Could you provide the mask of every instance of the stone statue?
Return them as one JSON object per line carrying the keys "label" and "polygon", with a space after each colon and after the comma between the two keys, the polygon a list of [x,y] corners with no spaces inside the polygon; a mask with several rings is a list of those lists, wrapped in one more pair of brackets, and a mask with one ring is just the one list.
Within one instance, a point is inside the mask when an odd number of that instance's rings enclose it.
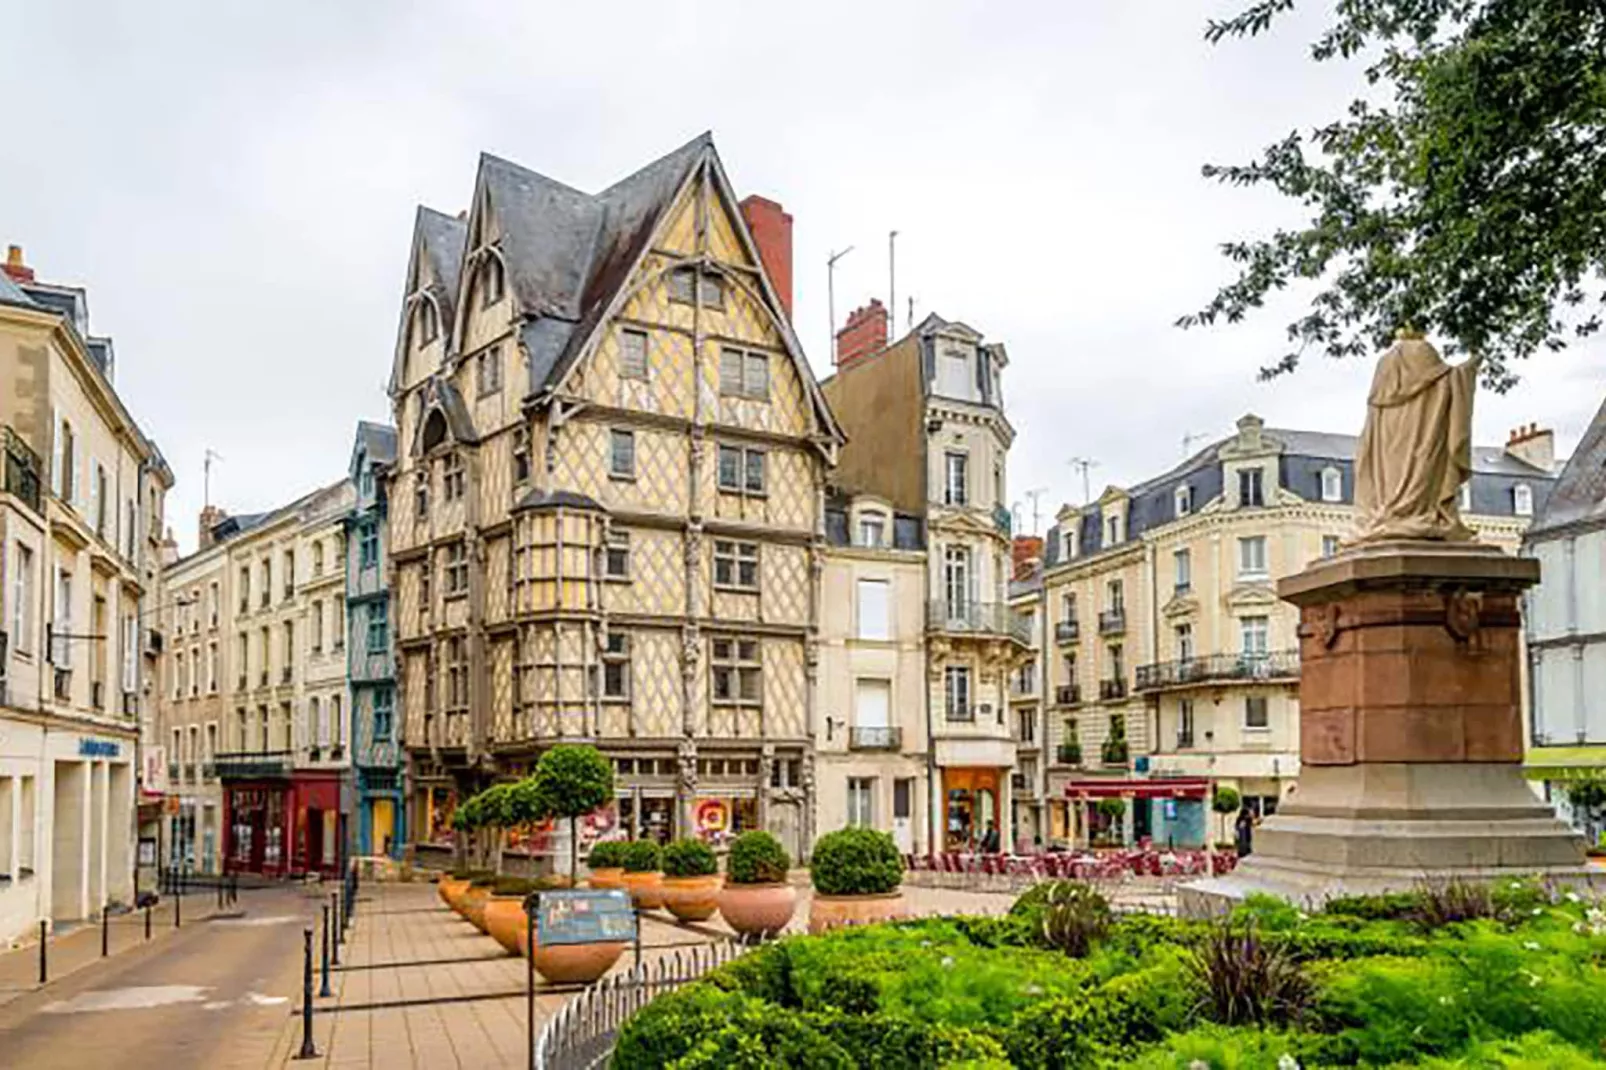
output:
{"label": "stone statue", "polygon": [[1471,418],[1479,356],[1452,367],[1420,334],[1401,330],[1394,345],[1380,358],[1368,398],[1368,413],[1355,460],[1355,500],[1357,515],[1357,542],[1397,539],[1470,541],[1474,534],[1462,523],[1457,503],[1459,488],[1471,474]]}

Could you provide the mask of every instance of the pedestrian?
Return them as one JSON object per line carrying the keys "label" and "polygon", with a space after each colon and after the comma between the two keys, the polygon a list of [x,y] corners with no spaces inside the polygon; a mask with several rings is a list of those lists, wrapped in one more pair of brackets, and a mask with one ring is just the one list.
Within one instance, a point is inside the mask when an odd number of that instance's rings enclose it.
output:
{"label": "pedestrian", "polygon": [[1000,847],[1000,836],[995,822],[989,821],[981,843],[981,849],[983,854],[998,854]]}
{"label": "pedestrian", "polygon": [[1255,815],[1246,801],[1241,806],[1235,821],[1236,851],[1238,857],[1243,858],[1251,853]]}

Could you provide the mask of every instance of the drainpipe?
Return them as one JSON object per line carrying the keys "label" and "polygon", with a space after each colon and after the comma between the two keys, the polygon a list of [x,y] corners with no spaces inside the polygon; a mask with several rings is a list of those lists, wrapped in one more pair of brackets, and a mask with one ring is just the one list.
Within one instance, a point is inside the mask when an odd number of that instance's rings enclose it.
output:
{"label": "drainpipe", "polygon": [[926,752],[927,782],[926,787],[928,819],[927,836],[927,855],[937,853],[938,833],[945,831],[940,795],[935,794],[938,790],[939,781],[935,756],[935,745],[931,679],[932,657],[928,626],[925,636],[925,668],[923,684],[927,738]]}

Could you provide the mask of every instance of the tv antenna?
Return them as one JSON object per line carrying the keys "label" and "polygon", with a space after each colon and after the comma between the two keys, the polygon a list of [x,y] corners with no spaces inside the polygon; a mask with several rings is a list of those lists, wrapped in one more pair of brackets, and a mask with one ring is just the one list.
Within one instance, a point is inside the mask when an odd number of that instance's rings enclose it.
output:
{"label": "tv antenna", "polygon": [[210,471],[213,460],[224,460],[221,455],[208,447],[204,452],[203,463],[203,506],[210,507]]}
{"label": "tv antenna", "polygon": [[[1030,534],[1034,535],[1038,534],[1041,517],[1041,511],[1039,507],[1039,502],[1042,496],[1047,492],[1047,488],[1030,488],[1023,492],[1024,496],[1030,503],[1030,511],[1031,523]],[[1017,512],[1019,507],[1017,502]]]}
{"label": "tv antenna", "polygon": [[1080,471],[1083,485],[1083,505],[1090,503],[1091,499],[1089,473],[1092,468],[1098,467],[1099,463],[1096,459],[1081,457],[1073,457],[1067,462],[1070,466]]}
{"label": "tv antenna", "polygon": [[1192,450],[1192,444],[1197,441],[1205,440],[1211,437],[1210,433],[1185,433],[1182,437],[1182,444],[1183,452],[1185,456],[1190,454]]}
{"label": "tv antenna", "polygon": [[830,319],[830,325],[828,350],[833,366],[836,362],[834,299],[834,271],[837,261],[844,257],[854,250],[854,246],[850,245],[840,251],[831,253],[828,257],[827,263],[828,271],[828,315]]}

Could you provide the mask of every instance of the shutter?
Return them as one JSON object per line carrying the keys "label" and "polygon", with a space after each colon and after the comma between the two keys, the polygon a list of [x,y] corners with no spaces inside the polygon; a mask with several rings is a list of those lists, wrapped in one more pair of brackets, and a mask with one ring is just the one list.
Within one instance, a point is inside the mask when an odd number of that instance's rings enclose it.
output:
{"label": "shutter", "polygon": [[879,640],[887,639],[890,635],[888,616],[889,612],[889,583],[879,580],[859,580],[857,586],[858,634],[860,638]]}
{"label": "shutter", "polygon": [[861,680],[857,682],[856,693],[855,725],[859,727],[872,728],[884,728],[889,726],[890,706],[890,685],[885,681]]}

